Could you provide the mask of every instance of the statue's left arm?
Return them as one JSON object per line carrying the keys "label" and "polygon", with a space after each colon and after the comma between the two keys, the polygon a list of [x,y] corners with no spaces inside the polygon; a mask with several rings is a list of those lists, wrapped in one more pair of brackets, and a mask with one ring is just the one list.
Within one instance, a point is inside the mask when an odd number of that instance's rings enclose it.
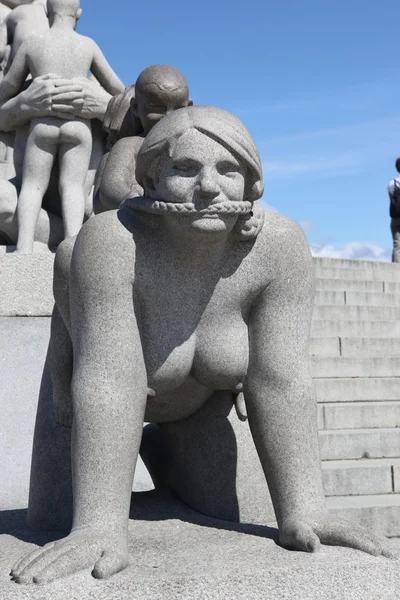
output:
{"label": "statue's left arm", "polygon": [[[251,432],[268,482],[278,523],[282,545],[306,551],[316,551],[320,543],[349,546],[374,554],[387,553],[386,542],[364,529],[331,519],[325,506],[319,455],[316,403],[309,366],[309,339],[314,299],[314,270],[309,246],[300,227],[288,219],[283,218],[277,234],[270,234],[268,260],[274,264],[271,280],[257,299],[251,311],[249,321],[249,340],[250,346],[249,367],[244,390]],[[264,249],[258,243],[254,249]]]}
{"label": "statue's left arm", "polygon": [[93,56],[91,68],[91,71],[102,87],[110,94],[115,95],[124,91],[125,87],[112,68],[109,64],[99,47],[93,41]]}

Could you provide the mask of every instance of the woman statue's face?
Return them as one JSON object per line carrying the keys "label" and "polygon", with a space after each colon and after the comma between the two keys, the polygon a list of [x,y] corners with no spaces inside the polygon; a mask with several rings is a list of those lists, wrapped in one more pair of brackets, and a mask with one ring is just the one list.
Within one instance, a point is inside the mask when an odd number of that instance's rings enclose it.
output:
{"label": "woman statue's face", "polygon": [[[194,129],[191,129],[177,140],[171,157],[166,156],[161,162],[158,174],[158,181],[155,185],[155,194],[158,199],[173,203],[192,203],[203,213],[179,214],[174,216],[181,223],[203,231],[232,231],[238,217],[237,214],[212,213],[203,212],[207,207],[224,202],[237,202],[243,200],[245,185],[245,169],[229,151],[216,141]],[[173,213],[169,213],[168,218],[173,217]]]}

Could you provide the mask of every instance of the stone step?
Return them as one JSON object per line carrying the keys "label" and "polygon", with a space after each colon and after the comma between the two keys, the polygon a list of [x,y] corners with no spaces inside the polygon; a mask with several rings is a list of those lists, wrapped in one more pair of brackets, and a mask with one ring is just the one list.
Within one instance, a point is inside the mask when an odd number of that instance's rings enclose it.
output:
{"label": "stone step", "polygon": [[[319,416],[319,427],[328,430],[358,429],[391,428],[400,427],[400,401],[391,401],[389,402],[351,402],[347,403],[343,402],[322,404],[318,404]],[[400,457],[400,447],[399,452]]]}
{"label": "stone step", "polygon": [[322,471],[325,496],[367,495],[378,494],[389,494],[394,492],[393,471],[394,465],[400,466],[400,458],[396,459],[372,459],[350,460],[332,461],[322,462]]}
{"label": "stone step", "polygon": [[345,304],[349,306],[373,306],[380,307],[387,306],[400,307],[400,293],[391,293],[387,292],[381,293],[363,292],[345,291]]}
{"label": "stone step", "polygon": [[400,305],[396,306],[345,306],[347,305],[339,306],[329,305],[321,306],[315,305],[313,313],[313,320],[323,320],[350,321],[348,320],[365,321],[391,320],[395,321],[400,319]]}
{"label": "stone step", "polygon": [[313,377],[321,378],[326,377],[330,378],[335,377],[395,377],[400,375],[400,358],[395,356],[385,357],[381,356],[354,357],[335,357],[329,356],[325,357],[311,356],[311,370]]}
{"label": "stone step", "polygon": [[392,281],[386,282],[385,280],[384,285],[384,292],[387,293],[400,293],[400,282],[390,282]]}
{"label": "stone step", "polygon": [[322,279],[340,279],[364,281],[391,281],[400,282],[400,269],[390,270],[381,270],[374,268],[340,268],[332,267],[322,268],[317,266],[315,269],[315,277]]}
{"label": "stone step", "polygon": [[[340,342],[341,356],[346,357],[382,356],[390,357],[391,356],[400,356],[400,338],[349,338],[341,337]],[[400,374],[400,359],[399,361],[399,376]]]}
{"label": "stone step", "polygon": [[[363,292],[378,293],[388,291],[395,293],[400,291],[400,284],[392,282],[389,283],[380,281],[374,281],[339,279],[326,279],[316,278],[316,291],[345,291]],[[390,285],[392,289],[386,289]]]}
{"label": "stone step", "polygon": [[396,356],[400,357],[400,338],[357,338],[335,337],[324,338],[322,337],[317,337],[310,340],[310,355],[320,357],[337,356],[350,357],[385,356]]}
{"label": "stone step", "polygon": [[325,291],[317,290],[315,296],[315,304],[319,306],[329,305],[340,306],[346,305],[349,306],[374,306],[378,307],[385,306],[400,307],[400,294],[395,293],[373,292],[330,291]]}
{"label": "stone step", "polygon": [[400,266],[391,262],[355,260],[347,259],[337,259],[321,257],[314,257],[313,261],[315,268],[321,268],[325,269],[328,268],[361,269],[372,269],[377,271],[390,272],[398,272],[400,281]]}
{"label": "stone step", "polygon": [[400,494],[385,494],[383,495],[343,496],[331,497],[327,498],[327,506],[334,518],[345,519],[380,534],[390,537],[400,537]]}
{"label": "stone step", "polygon": [[358,459],[365,458],[393,458],[399,456],[400,444],[400,428],[380,428],[378,429],[354,429],[332,430],[319,430],[321,460],[327,460]]}
{"label": "stone step", "polygon": [[391,378],[370,377],[366,378],[314,378],[314,384],[317,400],[320,403],[342,402],[375,401],[396,401],[400,400],[400,376]]}
{"label": "stone step", "polygon": [[310,338],[310,355],[313,356],[323,357],[336,356],[336,357],[340,356],[340,338],[338,337],[323,338],[323,337]]}
{"label": "stone step", "polygon": [[[311,336],[327,338],[334,337],[347,337],[382,338],[382,337],[389,338],[400,336],[400,320],[359,320],[343,320],[327,319],[325,320],[313,320],[311,328]],[[342,307],[345,308],[354,308],[352,307]]]}

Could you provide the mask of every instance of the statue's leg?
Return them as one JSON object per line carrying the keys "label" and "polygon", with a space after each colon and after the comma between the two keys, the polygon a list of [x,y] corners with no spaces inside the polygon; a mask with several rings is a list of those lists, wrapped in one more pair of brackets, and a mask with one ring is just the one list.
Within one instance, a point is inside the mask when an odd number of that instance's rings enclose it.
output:
{"label": "statue's leg", "polygon": [[247,522],[264,524],[275,520],[275,517],[265,478],[253,441],[247,421],[239,420],[234,405],[233,393],[226,391],[221,391],[213,394],[201,409],[188,418],[177,422],[160,424],[158,437],[154,425],[144,432],[141,451],[141,455],[153,478],[156,487],[167,482],[183,501],[194,509],[213,517],[238,522]]}
{"label": "statue's leg", "polygon": [[[70,142],[64,142],[60,145],[59,154],[59,163],[60,167],[59,182],[59,191],[61,196],[63,217],[65,233],[65,237],[72,237],[77,235],[83,223],[86,205],[85,182],[88,172],[92,148],[92,138],[90,124],[78,121],[74,123],[74,133],[75,139]],[[69,126],[68,122],[64,127]]]}
{"label": "statue's leg", "polygon": [[21,253],[31,253],[33,249],[33,243],[35,239],[36,228],[41,210],[42,201],[50,181],[51,173],[57,146],[52,136],[47,137],[45,124],[39,122],[32,127],[26,146],[23,171],[23,180],[17,206],[18,232],[17,251]]}

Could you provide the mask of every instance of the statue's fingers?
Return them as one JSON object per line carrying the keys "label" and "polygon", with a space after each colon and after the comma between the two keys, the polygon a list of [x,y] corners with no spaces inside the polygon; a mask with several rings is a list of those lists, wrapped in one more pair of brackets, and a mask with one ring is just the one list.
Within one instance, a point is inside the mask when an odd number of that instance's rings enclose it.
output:
{"label": "statue's fingers", "polygon": [[320,549],[320,539],[313,530],[312,527],[303,523],[297,523],[286,527],[285,527],[279,537],[281,545],[286,548],[299,550],[307,552],[314,552]]}
{"label": "statue's fingers", "polygon": [[49,583],[55,580],[69,575],[90,567],[96,559],[97,557],[93,551],[88,551],[88,546],[82,546],[84,547],[70,549],[56,558],[41,570],[36,569],[33,578],[34,583],[41,584]]}
{"label": "statue's fingers", "polygon": [[66,89],[59,93],[58,93],[52,97],[52,101],[54,105],[60,104],[64,104],[78,100],[83,101],[82,91],[78,89],[70,89],[66,88]]}
{"label": "statue's fingers", "polygon": [[351,525],[353,524],[331,522],[317,531],[322,543],[329,545],[336,545],[348,547],[360,550],[372,555],[377,556],[382,555],[384,548],[387,543],[386,538],[376,535],[361,527]]}
{"label": "statue's fingers", "polygon": [[105,550],[99,560],[96,563],[92,572],[93,577],[100,579],[105,579],[118,572],[124,569],[128,566],[129,560],[128,555],[115,551]]}
{"label": "statue's fingers", "polygon": [[33,558],[29,563],[19,574],[14,576],[15,580],[19,583],[29,583],[33,581],[33,577],[39,573],[52,562],[67,551],[71,549],[71,544],[66,542],[67,543],[61,543],[52,547],[44,549],[41,554]]}
{"label": "statue's fingers", "polygon": [[61,113],[68,113],[73,114],[74,110],[74,107],[70,104],[56,104],[58,105],[53,105],[54,109],[52,112],[52,117],[56,112]]}
{"label": "statue's fingers", "polygon": [[382,556],[394,560],[400,560],[400,551],[391,546],[389,542],[387,542],[383,547],[382,552]]}
{"label": "statue's fingers", "polygon": [[67,87],[73,87],[79,89],[83,91],[82,85],[73,80],[64,78],[60,78],[56,81],[54,81],[54,85],[58,90],[58,88]]}
{"label": "statue's fingers", "polygon": [[54,546],[55,542],[53,542],[43,547],[35,548],[34,550],[27,554],[21,559],[18,560],[18,562],[14,564],[11,570],[10,575],[16,578],[24,570],[26,566],[36,558],[46,551],[47,548]]}

